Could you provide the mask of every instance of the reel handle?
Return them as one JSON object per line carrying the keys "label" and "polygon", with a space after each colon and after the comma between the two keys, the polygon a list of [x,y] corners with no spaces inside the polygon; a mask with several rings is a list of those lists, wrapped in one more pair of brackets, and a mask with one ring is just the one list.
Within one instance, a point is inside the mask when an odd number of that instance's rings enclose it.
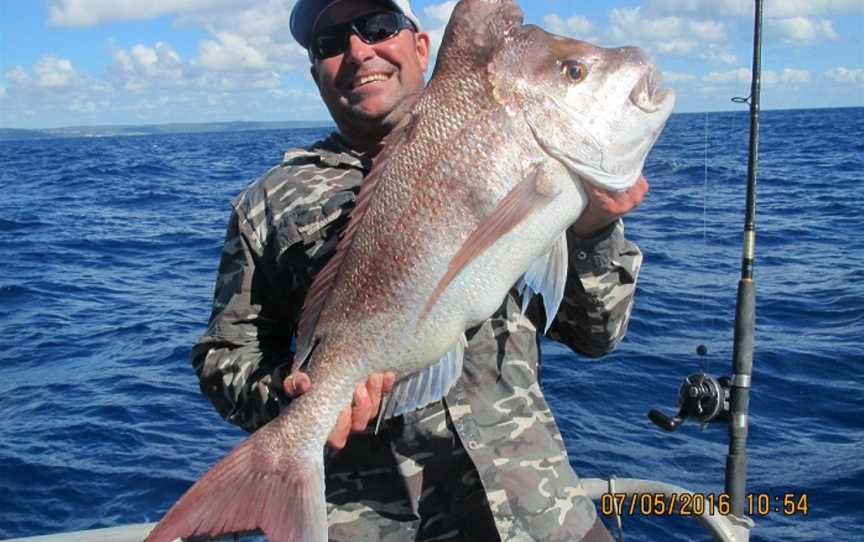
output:
{"label": "reel handle", "polygon": [[692,418],[704,425],[716,421],[727,421],[729,413],[729,402],[730,380],[727,376],[717,379],[705,373],[696,373],[687,377],[680,386],[678,399],[679,411],[675,416],[671,417],[659,410],[653,408],[648,415],[650,420],[656,425],[668,432],[674,431],[684,423],[688,418]]}

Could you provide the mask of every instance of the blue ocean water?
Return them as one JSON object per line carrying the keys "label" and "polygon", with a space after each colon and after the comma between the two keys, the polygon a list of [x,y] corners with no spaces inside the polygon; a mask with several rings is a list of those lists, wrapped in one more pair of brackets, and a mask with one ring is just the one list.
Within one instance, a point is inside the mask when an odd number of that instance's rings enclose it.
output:
{"label": "blue ocean water", "polygon": [[[197,477],[245,435],[222,420],[202,395],[188,361],[189,348],[205,329],[230,198],[276,162],[285,148],[308,143],[325,134],[324,129],[14,142],[0,145],[0,518],[0,538],[155,521]],[[749,492],[781,496],[786,493],[808,496],[809,513],[788,517],[774,511],[757,518],[752,540],[860,540],[864,475],[864,398],[860,365],[864,358],[864,234],[862,182],[864,175],[864,109],[765,111],[762,132],[756,276],[758,291],[757,348],[751,409]],[[673,413],[680,379],[699,368],[696,346],[704,343],[710,351],[704,363],[714,375],[728,374],[743,222],[748,117],[742,112],[674,115],[645,167],[652,193],[627,222],[627,232],[646,253],[630,330],[619,350],[602,360],[581,360],[553,342],[545,342],[544,388],[565,436],[573,465],[583,477],[652,477],[705,493],[722,491],[726,444],[726,428],[689,425],[667,435],[649,423],[645,413],[656,406]],[[677,518],[624,517],[625,540],[709,540],[693,521]]]}

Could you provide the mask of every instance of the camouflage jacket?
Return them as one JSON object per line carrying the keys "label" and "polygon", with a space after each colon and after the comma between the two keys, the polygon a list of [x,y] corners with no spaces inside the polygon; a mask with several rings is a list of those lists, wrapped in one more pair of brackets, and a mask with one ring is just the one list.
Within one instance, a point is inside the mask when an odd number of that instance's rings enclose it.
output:
{"label": "camouflage jacket", "polygon": [[[538,333],[543,317],[536,302],[524,317],[513,294],[487,322],[469,331],[463,375],[444,400],[386,423],[378,434],[353,434],[345,450],[327,455],[327,495],[330,508],[331,539],[337,540],[340,525],[345,526],[345,540],[451,540],[445,535],[476,527],[477,517],[464,517],[475,500],[490,511],[501,540],[571,541],[580,539],[595,521],[596,513],[570,466],[564,443],[539,386],[540,361]],[[192,350],[192,361],[204,391],[225,418],[251,432],[273,418],[289,400],[280,387],[292,360],[292,341],[304,298],[314,277],[332,255],[370,163],[363,155],[351,151],[335,134],[304,149],[290,149],[281,162],[232,201],[234,211],[228,227],[208,330]],[[642,257],[637,247],[624,239],[620,222],[593,240],[580,240],[569,234],[570,270],[561,309],[547,335],[585,356],[596,357],[609,352],[625,334]],[[383,516],[398,521],[389,527],[360,519]],[[436,529],[435,514],[451,518]],[[467,539],[488,540],[487,535]]]}

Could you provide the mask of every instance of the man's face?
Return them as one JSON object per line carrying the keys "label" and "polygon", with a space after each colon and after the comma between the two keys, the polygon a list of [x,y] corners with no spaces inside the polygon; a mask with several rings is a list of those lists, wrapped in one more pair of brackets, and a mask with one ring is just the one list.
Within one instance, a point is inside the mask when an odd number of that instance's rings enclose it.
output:
{"label": "man's face", "polygon": [[[346,51],[333,57],[314,60],[311,71],[323,99],[340,130],[373,134],[388,133],[406,111],[404,103],[406,97],[421,91],[424,85],[423,75],[428,65],[429,53],[429,36],[425,33],[402,30],[396,36],[374,44],[367,44],[355,34],[350,34]],[[324,11],[318,21],[317,29],[350,21],[360,16],[381,11],[387,8],[370,0],[341,1]]]}

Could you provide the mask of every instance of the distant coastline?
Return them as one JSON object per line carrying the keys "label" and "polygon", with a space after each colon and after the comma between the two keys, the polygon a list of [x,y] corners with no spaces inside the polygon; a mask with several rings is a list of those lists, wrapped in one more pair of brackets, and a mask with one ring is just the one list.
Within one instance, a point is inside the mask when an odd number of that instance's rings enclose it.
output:
{"label": "distant coastline", "polygon": [[44,139],[108,137],[222,132],[231,132],[334,127],[333,123],[326,121],[292,121],[272,122],[232,121],[230,122],[193,123],[180,123],[145,125],[115,125],[93,126],[77,126],[43,129],[0,128],[0,141]]}
{"label": "distant coastline", "polygon": [[[274,121],[268,122],[240,121],[198,123],[176,123],[145,125],[108,125],[78,126],[38,129],[12,128],[0,128],[0,141],[70,138],[83,138],[203,133],[226,132],[235,132],[314,128],[335,128],[333,121]],[[846,106],[842,107],[789,109],[763,109],[761,113],[769,115],[788,111],[861,109],[861,106]],[[749,114],[749,110],[745,105],[739,110],[712,111],[708,114],[727,114],[732,113]],[[679,112],[672,115],[704,115],[704,112]]]}

